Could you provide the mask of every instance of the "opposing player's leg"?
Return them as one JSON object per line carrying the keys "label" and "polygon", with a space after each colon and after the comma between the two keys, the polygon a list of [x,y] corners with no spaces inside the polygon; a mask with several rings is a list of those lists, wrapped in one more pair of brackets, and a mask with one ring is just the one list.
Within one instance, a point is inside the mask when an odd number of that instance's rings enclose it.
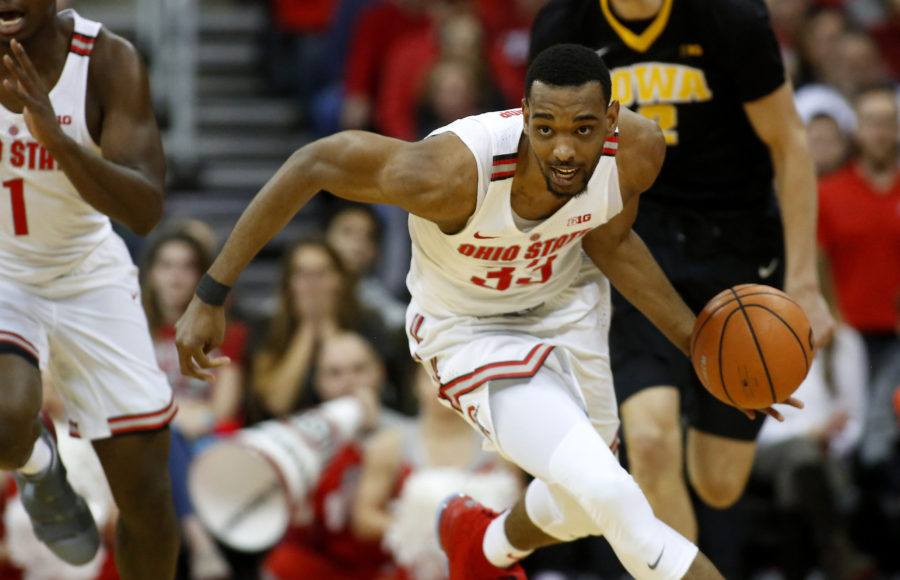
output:
{"label": "opposing player's leg", "polygon": [[[503,567],[551,540],[564,541],[587,535],[604,535],[628,571],[637,579],[675,579],[685,577],[698,555],[697,547],[656,518],[636,483],[620,465],[608,445],[591,424],[584,407],[568,389],[560,375],[543,367],[533,378],[501,381],[490,385],[490,419],[493,430],[492,438],[504,455],[537,478],[529,487],[524,499],[508,513],[492,520],[483,529],[482,555],[495,566],[498,573],[493,576],[464,568],[480,554],[472,554],[471,526],[458,525],[460,531],[454,534],[453,526],[443,525],[446,518],[465,523],[464,513],[479,509],[458,501],[449,505],[441,522],[441,540],[451,562],[451,578],[500,578]],[[457,553],[455,543],[466,544],[468,553]]]}
{"label": "opposing player's leg", "polygon": [[673,387],[651,387],[642,390],[625,400],[620,408],[624,429],[625,448],[628,456],[629,470],[642,489],[657,516],[690,540],[696,542],[698,533],[696,518],[692,507],[683,469],[683,441],[681,423],[679,391]]}
{"label": "opposing player's leg", "polygon": [[699,387],[695,387],[695,410],[689,414],[689,425],[686,444],[686,458],[688,477],[692,486],[702,500],[712,507],[721,509],[733,505],[741,496],[748,480],[754,459],[756,447],[755,438],[763,423],[764,415],[758,414],[756,420],[751,420],[735,409],[721,403]]}
{"label": "opposing player's leg", "polygon": [[157,580],[174,578],[180,537],[172,500],[167,463],[170,436],[168,428],[123,435],[93,441],[94,448],[101,462],[120,513],[117,523],[115,556],[117,568],[123,580]]}

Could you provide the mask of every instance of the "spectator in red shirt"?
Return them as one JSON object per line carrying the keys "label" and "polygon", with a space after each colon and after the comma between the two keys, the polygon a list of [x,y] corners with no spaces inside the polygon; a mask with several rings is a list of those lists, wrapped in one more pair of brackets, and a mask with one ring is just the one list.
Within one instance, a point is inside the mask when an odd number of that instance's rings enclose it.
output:
{"label": "spectator in red shirt", "polygon": [[231,357],[231,363],[217,369],[217,382],[210,383],[186,377],[180,373],[175,337],[174,323],[184,311],[202,274],[210,265],[210,248],[183,226],[173,228],[163,228],[150,240],[144,257],[140,276],[143,302],[153,340],[157,361],[169,380],[179,411],[171,425],[171,442],[169,462],[173,496],[189,558],[192,580],[229,578],[231,574],[227,561],[194,512],[187,490],[187,475],[189,464],[205,438],[217,432],[232,431],[240,425],[239,411],[243,395],[243,375],[242,358],[247,332],[245,326],[237,321],[229,323],[224,343],[217,353]]}
{"label": "spectator in red shirt", "polygon": [[338,0],[270,0],[271,33],[264,36],[265,61],[272,87],[279,92],[289,92],[305,103],[331,79],[332,60],[328,58],[329,33]]}
{"label": "spectator in red shirt", "polygon": [[885,15],[883,19],[872,27],[869,32],[877,43],[883,57],[892,70],[895,77],[900,78],[900,0],[883,0],[885,7]]}
{"label": "spectator in red shirt", "polygon": [[846,322],[862,334],[866,342],[873,377],[877,376],[885,352],[899,341],[896,334],[897,320],[896,302],[900,293],[900,167],[897,162],[900,151],[900,127],[896,97],[892,87],[864,90],[855,101],[858,120],[855,139],[858,150],[858,157],[843,169],[820,181],[819,240],[830,265],[839,310]]}
{"label": "spectator in red shirt", "polygon": [[355,28],[344,75],[344,101],[341,113],[341,127],[347,129],[379,128],[377,120],[373,120],[373,111],[378,99],[379,80],[384,71],[385,58],[394,44],[406,34],[426,28],[430,22],[422,0],[383,0],[366,8],[360,17]]}
{"label": "spectator in red shirt", "polygon": [[453,59],[470,61],[478,70],[479,81],[486,85],[490,84],[484,69],[484,33],[481,24],[473,14],[465,10],[437,11],[431,26],[406,35],[397,41],[386,56],[383,75],[380,79],[376,114],[380,131],[386,135],[411,141],[421,135],[423,127],[417,126],[416,106],[426,89],[429,75],[438,59]]}
{"label": "spectator in red shirt", "polygon": [[[362,538],[351,529],[351,512],[362,462],[364,438],[359,438],[350,442],[336,452],[324,469],[315,488],[310,494],[307,501],[297,509],[285,537],[269,552],[262,565],[262,577],[268,580],[387,580],[392,566],[378,539]],[[385,365],[366,339],[354,332],[340,330],[325,339],[317,357],[314,387],[321,401],[327,401],[350,395],[359,395],[366,391],[376,400],[385,378]],[[396,426],[409,420],[383,408],[379,414],[379,427]]]}

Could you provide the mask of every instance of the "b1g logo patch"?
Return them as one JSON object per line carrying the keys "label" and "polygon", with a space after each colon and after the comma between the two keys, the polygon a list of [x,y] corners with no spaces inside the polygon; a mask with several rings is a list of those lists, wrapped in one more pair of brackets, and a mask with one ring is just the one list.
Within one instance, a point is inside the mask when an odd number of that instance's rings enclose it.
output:
{"label": "b1g logo patch", "polygon": [[583,215],[570,218],[567,222],[567,226],[572,226],[580,224],[585,223],[591,220],[592,214],[588,213]]}

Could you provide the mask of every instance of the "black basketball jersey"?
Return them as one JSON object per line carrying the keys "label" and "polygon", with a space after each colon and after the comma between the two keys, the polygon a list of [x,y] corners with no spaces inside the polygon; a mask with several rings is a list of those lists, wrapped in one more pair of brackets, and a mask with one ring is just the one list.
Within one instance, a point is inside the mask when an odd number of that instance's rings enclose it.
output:
{"label": "black basketball jersey", "polygon": [[580,43],[598,51],[612,74],[612,97],[622,104],[657,121],[664,132],[669,149],[658,180],[644,196],[658,202],[732,208],[759,204],[772,198],[773,169],[768,148],[756,136],[742,106],[771,93],[786,81],[779,48],[763,0],[664,0],[660,11],[651,20],[625,21],[613,12],[610,0],[552,0],[539,12],[532,30],[531,57],[555,43]]}

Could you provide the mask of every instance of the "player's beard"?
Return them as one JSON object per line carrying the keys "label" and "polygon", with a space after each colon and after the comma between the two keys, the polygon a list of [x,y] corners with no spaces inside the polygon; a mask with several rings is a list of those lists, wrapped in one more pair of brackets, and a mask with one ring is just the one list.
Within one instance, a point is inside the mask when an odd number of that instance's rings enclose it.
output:
{"label": "player's beard", "polygon": [[553,185],[550,178],[547,174],[542,172],[543,173],[548,191],[558,199],[572,199],[577,197],[586,192],[588,183],[587,177],[584,178],[582,182],[582,187],[577,191],[573,193],[563,192],[554,189]]}
{"label": "player's beard", "polygon": [[597,164],[588,171],[583,172],[581,188],[573,193],[561,191],[555,188],[551,179],[549,165],[545,165],[535,152],[534,155],[546,184],[547,190],[557,198],[566,200],[575,198],[583,194],[587,189],[589,180]]}

